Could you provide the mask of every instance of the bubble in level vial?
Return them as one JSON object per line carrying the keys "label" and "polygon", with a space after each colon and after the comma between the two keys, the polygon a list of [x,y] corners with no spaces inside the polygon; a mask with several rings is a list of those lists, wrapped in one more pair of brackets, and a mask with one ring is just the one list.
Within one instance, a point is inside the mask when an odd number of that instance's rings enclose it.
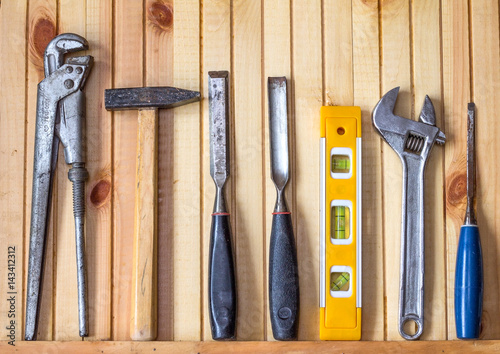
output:
{"label": "bubble in level vial", "polygon": [[331,273],[331,290],[334,291],[348,291],[349,289],[350,274],[347,272],[335,272]]}
{"label": "bubble in level vial", "polygon": [[350,211],[349,207],[343,206],[333,206],[332,214],[333,218],[331,225],[332,230],[331,231],[334,239],[348,239],[350,236]]}
{"label": "bubble in level vial", "polygon": [[349,156],[345,155],[332,155],[332,159],[331,163],[332,167],[332,172],[335,173],[349,173],[350,169],[350,161]]}

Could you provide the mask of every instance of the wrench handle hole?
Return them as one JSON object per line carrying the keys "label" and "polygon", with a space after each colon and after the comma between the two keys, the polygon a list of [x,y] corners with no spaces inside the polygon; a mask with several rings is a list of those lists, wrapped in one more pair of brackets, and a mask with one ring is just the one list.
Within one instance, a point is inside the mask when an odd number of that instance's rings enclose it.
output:
{"label": "wrench handle hole", "polygon": [[419,326],[417,322],[415,320],[411,319],[406,319],[403,324],[403,329],[404,333],[411,337],[415,336],[418,332]]}
{"label": "wrench handle hole", "polygon": [[345,133],[345,129],[343,127],[339,127],[337,130],[337,133],[340,135],[344,135]]}

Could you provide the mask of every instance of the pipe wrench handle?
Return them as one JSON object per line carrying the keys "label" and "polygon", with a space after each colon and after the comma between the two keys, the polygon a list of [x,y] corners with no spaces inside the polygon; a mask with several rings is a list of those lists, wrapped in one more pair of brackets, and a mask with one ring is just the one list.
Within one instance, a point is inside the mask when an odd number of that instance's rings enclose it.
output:
{"label": "pipe wrench handle", "polygon": [[86,119],[85,118],[85,94],[80,89],[78,91],[68,96],[61,101],[59,105],[60,123],[56,125],[56,134],[64,147],[65,162],[73,166],[68,173],[68,177],[73,185],[73,208],[75,223],[75,235],[77,272],[79,320],[79,333],[82,338],[88,336],[87,287],[85,253],[85,182],[89,176],[88,172],[85,166],[86,157],[85,134]]}
{"label": "pipe wrench handle", "polygon": [[32,194],[32,202],[29,255],[26,314],[25,340],[32,340],[36,338],[36,327],[39,308],[41,285],[41,277],[43,273],[43,256],[44,252],[52,187],[54,141],[55,137],[55,126],[59,101],[80,89],[88,72],[86,65],[70,65],[66,64],[57,70],[38,85],[37,109]]}

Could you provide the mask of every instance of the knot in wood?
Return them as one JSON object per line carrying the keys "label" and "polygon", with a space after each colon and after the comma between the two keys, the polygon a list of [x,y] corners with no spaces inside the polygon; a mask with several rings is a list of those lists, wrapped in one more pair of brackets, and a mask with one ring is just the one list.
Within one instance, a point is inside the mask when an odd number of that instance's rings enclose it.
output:
{"label": "knot in wood", "polygon": [[162,31],[168,32],[172,30],[173,24],[173,9],[171,4],[167,4],[161,1],[157,1],[150,4],[148,8],[148,19],[151,24]]}
{"label": "knot in wood", "polygon": [[451,177],[448,187],[447,194],[447,202],[454,206],[458,205],[464,202],[467,194],[467,177],[466,173],[460,172],[462,173],[454,173]]}
{"label": "knot in wood", "polygon": [[111,189],[111,184],[109,180],[103,179],[96,183],[92,189],[90,195],[90,201],[95,208],[99,208],[103,206],[108,201]]}
{"label": "knot in wood", "polygon": [[44,16],[37,18],[31,28],[30,39],[30,57],[33,64],[39,69],[43,70],[43,61],[45,50],[50,41],[56,36],[56,28],[55,23],[45,15]]}

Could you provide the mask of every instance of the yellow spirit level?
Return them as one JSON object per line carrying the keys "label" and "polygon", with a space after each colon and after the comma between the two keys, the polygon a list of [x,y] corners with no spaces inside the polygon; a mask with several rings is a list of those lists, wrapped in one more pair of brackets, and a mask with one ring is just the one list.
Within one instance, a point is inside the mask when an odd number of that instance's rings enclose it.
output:
{"label": "yellow spirit level", "polygon": [[357,107],[323,106],[321,110],[321,142],[320,219],[320,340],[360,340],[361,336],[361,196],[361,109]]}

